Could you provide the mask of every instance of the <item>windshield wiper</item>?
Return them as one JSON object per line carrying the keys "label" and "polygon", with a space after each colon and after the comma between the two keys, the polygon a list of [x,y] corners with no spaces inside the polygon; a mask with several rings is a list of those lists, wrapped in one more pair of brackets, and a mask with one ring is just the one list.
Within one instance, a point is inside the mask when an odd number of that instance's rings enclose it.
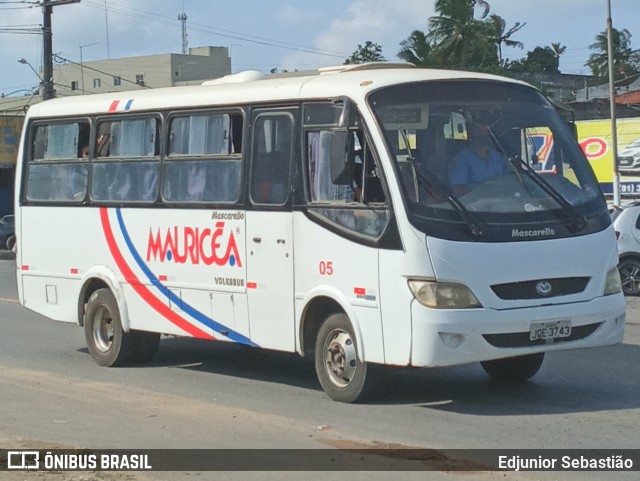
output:
{"label": "windshield wiper", "polygon": [[417,179],[425,188],[435,188],[440,196],[446,198],[447,200],[467,225],[474,236],[482,236],[483,234],[482,228],[479,222],[475,220],[473,214],[460,202],[458,198],[450,194],[448,194],[446,189],[437,179],[429,179],[420,171],[416,169]]}
{"label": "windshield wiper", "polygon": [[519,173],[518,168],[513,162],[517,162],[522,167],[522,171],[532,180],[560,206],[562,210],[572,221],[576,232],[580,232],[586,228],[587,224],[586,218],[575,210],[574,206],[569,202],[526,162],[517,154],[513,157],[509,157],[502,145],[490,129],[489,130],[490,134],[494,142],[500,150],[505,159],[509,159],[509,163],[522,183]]}
{"label": "windshield wiper", "polygon": [[587,221],[585,217],[575,210],[574,206],[563,196],[555,189],[539,174],[518,155],[508,160],[511,162],[519,162],[523,172],[532,180],[553,199],[558,203],[563,211],[572,221],[576,232],[582,232],[587,226]]}
{"label": "windshield wiper", "polygon": [[467,225],[474,236],[481,236],[483,233],[480,223],[475,220],[473,215],[469,211],[456,197],[448,193],[446,188],[436,179],[429,179],[417,168],[416,161],[414,157],[408,141],[408,137],[405,129],[400,129],[407,153],[407,161],[411,168],[416,198],[416,202],[419,203],[419,183],[426,189],[430,188],[436,190],[438,195],[446,199]]}

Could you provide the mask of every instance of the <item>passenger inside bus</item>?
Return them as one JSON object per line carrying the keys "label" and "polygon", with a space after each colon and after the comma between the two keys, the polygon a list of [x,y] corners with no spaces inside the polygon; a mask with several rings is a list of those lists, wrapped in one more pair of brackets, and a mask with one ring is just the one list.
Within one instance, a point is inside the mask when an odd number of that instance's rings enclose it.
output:
{"label": "passenger inside bus", "polygon": [[461,196],[472,190],[480,184],[494,177],[510,172],[510,167],[503,155],[494,149],[494,141],[488,126],[473,122],[467,122],[468,145],[457,154],[450,166],[449,177],[452,193],[456,196]]}

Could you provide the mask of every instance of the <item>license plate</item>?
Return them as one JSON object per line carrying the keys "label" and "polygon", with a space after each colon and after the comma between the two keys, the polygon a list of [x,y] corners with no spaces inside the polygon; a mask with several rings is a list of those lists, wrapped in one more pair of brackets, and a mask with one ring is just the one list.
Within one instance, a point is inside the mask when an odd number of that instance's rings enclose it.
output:
{"label": "license plate", "polygon": [[568,337],[571,335],[571,324],[569,320],[561,320],[557,321],[552,321],[532,323],[530,327],[530,340],[533,341],[541,339],[545,340],[548,339],[552,339]]}

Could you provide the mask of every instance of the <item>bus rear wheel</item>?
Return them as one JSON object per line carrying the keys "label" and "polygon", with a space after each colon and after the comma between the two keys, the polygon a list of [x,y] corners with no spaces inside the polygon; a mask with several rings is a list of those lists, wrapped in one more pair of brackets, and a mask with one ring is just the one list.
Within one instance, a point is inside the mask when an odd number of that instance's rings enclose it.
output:
{"label": "bus rear wheel", "polygon": [[486,361],[480,363],[485,372],[493,379],[499,381],[512,383],[523,382],[534,376],[540,369],[544,359],[544,353],[538,353],[529,355]]}
{"label": "bus rear wheel", "polygon": [[315,347],[315,368],[318,379],[323,389],[328,396],[335,401],[348,403],[362,401],[365,396],[365,386],[367,378],[367,364],[359,360],[357,354],[357,347],[354,332],[347,316],[341,312],[328,316],[319,329]]}
{"label": "bus rear wheel", "polygon": [[87,302],[84,318],[84,331],[89,352],[92,358],[97,364],[107,367],[121,366],[133,359],[137,345],[137,336],[133,333],[124,332],[121,321],[117,301],[109,289],[104,288],[94,291]]}

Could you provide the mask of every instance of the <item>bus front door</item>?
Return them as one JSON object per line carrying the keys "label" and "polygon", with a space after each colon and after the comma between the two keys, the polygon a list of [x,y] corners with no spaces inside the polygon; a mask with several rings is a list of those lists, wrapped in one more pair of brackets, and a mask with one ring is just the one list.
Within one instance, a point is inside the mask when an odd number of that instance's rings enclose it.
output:
{"label": "bus front door", "polygon": [[247,273],[247,289],[251,341],[262,347],[287,351],[295,351],[294,318],[293,239],[292,214],[289,200],[290,194],[290,177],[294,138],[296,109],[254,110],[252,123],[253,130],[249,197],[251,204],[246,217]]}

